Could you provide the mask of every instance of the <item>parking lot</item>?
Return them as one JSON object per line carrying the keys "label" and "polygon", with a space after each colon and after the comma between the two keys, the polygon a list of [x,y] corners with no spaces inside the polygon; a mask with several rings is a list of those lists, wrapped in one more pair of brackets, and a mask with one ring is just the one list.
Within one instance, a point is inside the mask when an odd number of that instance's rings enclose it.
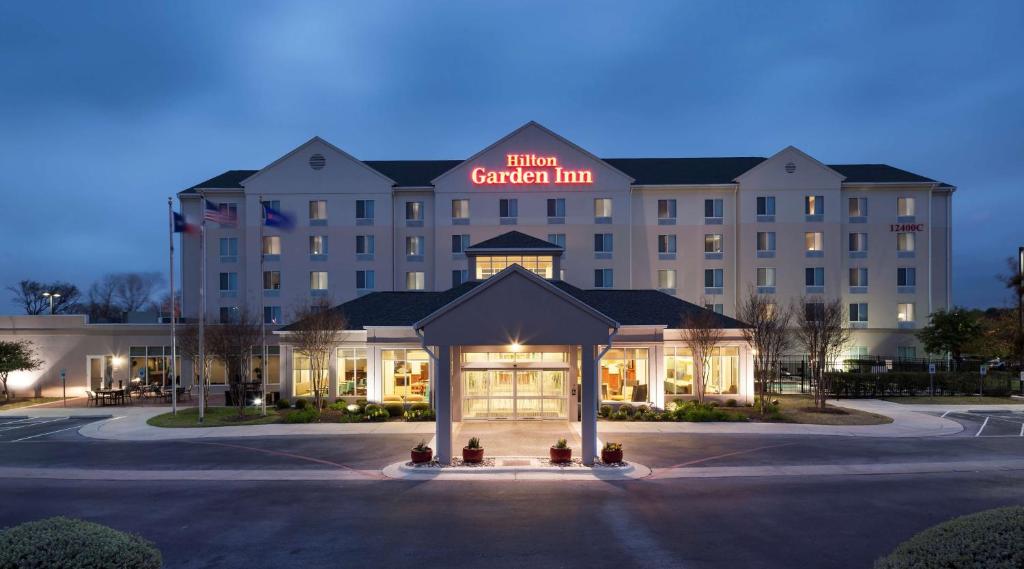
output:
{"label": "parking lot", "polygon": [[964,430],[959,436],[988,437],[1024,437],[1024,411],[1010,410],[970,410],[966,411],[950,411],[942,413],[930,413],[959,422],[964,426]]}
{"label": "parking lot", "polygon": [[77,430],[84,425],[94,421],[101,420],[106,417],[27,417],[5,416],[0,418],[0,443],[11,443],[47,440],[65,440],[78,438]]}

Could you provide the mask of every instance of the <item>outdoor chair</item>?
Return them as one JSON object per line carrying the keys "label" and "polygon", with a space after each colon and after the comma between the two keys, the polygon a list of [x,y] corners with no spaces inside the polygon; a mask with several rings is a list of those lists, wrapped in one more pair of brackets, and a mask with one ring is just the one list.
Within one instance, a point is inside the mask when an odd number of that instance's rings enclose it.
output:
{"label": "outdoor chair", "polygon": [[87,406],[89,405],[98,406],[99,403],[97,394],[92,391],[88,390],[86,391],[87,399]]}

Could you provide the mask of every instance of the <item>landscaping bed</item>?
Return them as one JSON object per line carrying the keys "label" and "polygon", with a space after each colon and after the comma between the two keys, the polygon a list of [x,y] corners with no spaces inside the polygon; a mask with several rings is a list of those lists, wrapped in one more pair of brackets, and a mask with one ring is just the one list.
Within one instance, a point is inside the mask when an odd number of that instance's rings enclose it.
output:
{"label": "landscaping bed", "polygon": [[875,562],[875,569],[941,569],[963,567],[994,569],[1016,569],[1024,566],[1024,507],[1007,507],[984,511],[954,519],[925,530],[899,545],[893,553]]}
{"label": "landscaping bed", "polygon": [[778,403],[773,405],[767,414],[762,414],[757,408],[740,404],[734,400],[708,402],[701,404],[691,401],[669,406],[670,410],[661,410],[644,405],[633,406],[624,404],[616,409],[604,404],[601,409],[601,418],[605,420],[618,421],[710,422],[760,422],[835,425],[870,425],[892,423],[892,418],[867,412],[828,405],[824,410],[815,409],[812,397],[805,395],[779,395],[771,398]]}
{"label": "landscaping bed", "polygon": [[342,400],[327,405],[319,412],[307,400],[299,399],[293,404],[285,400],[280,401],[276,406],[267,408],[267,416],[262,416],[258,407],[247,407],[244,417],[240,416],[237,407],[206,407],[204,414],[204,423],[198,423],[198,409],[193,407],[179,410],[177,414],[166,413],[150,418],[146,423],[152,426],[170,428],[241,426],[271,424],[346,423],[384,422],[391,421],[434,421],[434,413],[426,403],[417,403],[406,406],[399,404],[377,404],[353,403]]}
{"label": "landscaping bed", "polygon": [[[56,397],[37,397],[33,398],[13,398],[9,401],[6,402],[0,401],[0,411],[14,409],[29,406],[60,401],[62,400],[62,398]],[[74,397],[69,397],[69,399],[74,399]]]}

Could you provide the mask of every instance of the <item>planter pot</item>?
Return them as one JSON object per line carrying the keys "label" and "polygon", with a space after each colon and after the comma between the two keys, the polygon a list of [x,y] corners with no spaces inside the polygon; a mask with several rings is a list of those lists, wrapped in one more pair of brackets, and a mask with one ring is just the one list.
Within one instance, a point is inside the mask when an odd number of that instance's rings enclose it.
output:
{"label": "planter pot", "polygon": [[484,449],[482,448],[472,449],[467,447],[462,450],[463,458],[464,463],[479,463],[483,461],[484,453]]}
{"label": "planter pot", "polygon": [[432,449],[428,449],[423,451],[411,450],[411,459],[412,463],[416,464],[420,464],[430,462],[432,459]]}
{"label": "planter pot", "polygon": [[559,449],[561,448],[550,447],[550,462],[559,464],[571,462],[572,454],[571,448]]}
{"label": "planter pot", "polygon": [[623,450],[602,450],[601,453],[602,462],[607,464],[620,463],[623,461]]}

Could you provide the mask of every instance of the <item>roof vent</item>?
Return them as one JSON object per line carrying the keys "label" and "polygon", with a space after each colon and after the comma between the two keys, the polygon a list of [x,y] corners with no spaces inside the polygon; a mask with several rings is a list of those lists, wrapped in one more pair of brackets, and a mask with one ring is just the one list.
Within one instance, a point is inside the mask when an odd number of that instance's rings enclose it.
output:
{"label": "roof vent", "polygon": [[793,162],[789,162],[785,164],[784,168],[786,172],[787,173],[791,174],[795,172],[796,168],[796,164]]}
{"label": "roof vent", "polygon": [[316,170],[320,170],[324,168],[326,161],[325,157],[320,154],[313,154],[309,159],[309,164],[312,169]]}

